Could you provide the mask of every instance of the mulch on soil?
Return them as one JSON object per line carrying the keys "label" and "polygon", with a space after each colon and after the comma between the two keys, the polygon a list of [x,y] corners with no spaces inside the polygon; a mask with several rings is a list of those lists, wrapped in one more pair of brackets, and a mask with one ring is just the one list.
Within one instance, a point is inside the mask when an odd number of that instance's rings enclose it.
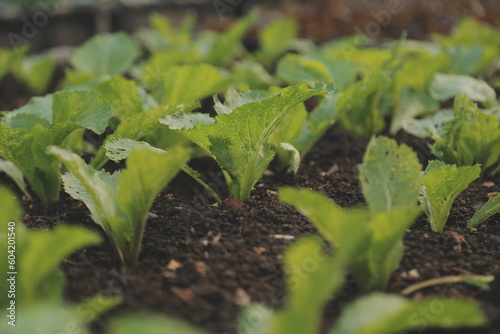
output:
{"label": "mulch on soil", "polygon": [[[334,127],[319,141],[305,159],[297,175],[287,174],[273,164],[245,204],[230,201],[221,208],[213,206],[214,201],[204,193],[201,187],[185,175],[180,174],[157,199],[151,210],[138,267],[134,271],[123,272],[110,244],[106,242],[101,246],[80,251],[70,256],[62,265],[67,281],[65,297],[68,302],[80,302],[96,293],[124,295],[124,303],[114,313],[126,310],[138,311],[144,310],[181,318],[204,329],[210,333],[236,333],[238,315],[242,307],[251,302],[257,302],[276,308],[283,305],[285,298],[281,255],[292,239],[315,233],[315,229],[301,214],[276,200],[276,189],[283,186],[306,187],[322,192],[342,206],[360,205],[364,202],[357,176],[357,166],[361,161],[368,141]],[[467,274],[496,275],[497,279],[492,285],[492,289],[486,292],[460,284],[435,286],[416,292],[416,297],[439,295],[446,297],[460,297],[479,301],[490,322],[486,329],[456,330],[448,333],[478,333],[491,334],[500,332],[500,218],[498,214],[474,230],[466,230],[466,222],[478,207],[488,199],[488,194],[500,191],[499,184],[476,182],[460,195],[454,205],[444,234],[431,232],[427,219],[422,215],[404,238],[406,249],[400,268],[391,276],[389,292],[397,293],[411,284],[439,276]],[[28,205],[24,223],[33,228],[52,226],[60,221],[73,224],[81,224],[98,231],[98,226],[92,222],[83,204],[64,196],[61,201],[44,208],[36,204]],[[354,284],[349,278],[346,286],[329,304],[325,311],[324,321],[326,329],[333,324],[341,309],[360,295]],[[226,193],[220,172],[215,164],[206,157],[191,162],[215,188]],[[424,147],[420,141],[408,135],[400,134],[396,138],[414,147]],[[104,329],[109,314],[93,323],[96,330]],[[428,330],[424,333],[445,333]],[[420,158],[426,158],[420,149]]]}

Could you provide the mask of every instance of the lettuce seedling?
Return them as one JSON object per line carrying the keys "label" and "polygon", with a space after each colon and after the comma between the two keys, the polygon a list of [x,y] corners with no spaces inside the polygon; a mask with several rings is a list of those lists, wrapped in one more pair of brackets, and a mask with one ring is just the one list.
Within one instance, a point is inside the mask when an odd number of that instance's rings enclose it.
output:
{"label": "lettuce seedling", "polygon": [[403,144],[400,147],[395,140],[384,137],[376,137],[371,140],[366,150],[362,164],[359,169],[360,179],[364,197],[368,203],[371,212],[388,212],[393,210],[410,206],[415,206],[418,201],[420,189],[420,172],[422,168],[415,153],[411,148]]}
{"label": "lettuce seedling", "polygon": [[179,65],[170,67],[165,73],[151,72],[145,72],[148,76],[144,78],[146,86],[152,89],[152,96],[156,99],[159,104],[176,105],[186,103],[192,103],[216,93],[225,91],[229,86],[231,82],[229,78],[214,66],[207,64],[194,64],[192,65]]}
{"label": "lettuce seedling", "polygon": [[383,105],[382,100],[383,96],[389,93],[392,85],[391,78],[388,72],[382,70],[378,70],[367,74],[363,79],[341,93],[340,97],[337,100],[335,106],[337,110],[337,119],[344,128],[351,131],[357,135],[369,137],[382,131],[386,127],[385,118],[389,112],[388,105]]}
{"label": "lettuce seedling", "polygon": [[[240,327],[244,333],[258,334],[263,333],[283,334],[288,333],[319,333],[322,311],[325,305],[342,286],[345,279],[345,270],[351,258],[356,255],[356,248],[363,241],[363,233],[359,231],[349,235],[345,247],[337,248],[333,254],[327,251],[324,242],[320,238],[312,237],[300,240],[288,247],[284,254],[284,269],[286,273],[287,302],[284,308],[275,312],[268,310],[261,306],[254,306],[245,310],[240,318]],[[263,321],[255,327],[251,320],[256,312]]]}
{"label": "lettuce seedling", "polygon": [[232,196],[241,200],[246,200],[257,181],[260,179],[274,156],[274,152],[271,148],[269,138],[273,132],[282,121],[290,109],[296,105],[313,96],[329,94],[326,86],[319,85],[310,90],[304,83],[279,90],[276,94],[264,99],[245,103],[233,109],[227,108],[222,111],[218,111],[219,115],[213,118],[205,114],[190,114],[180,113],[160,119],[161,123],[167,125],[170,129],[177,130],[195,143],[214,158],[223,171]]}
{"label": "lettuce seedling", "polygon": [[78,200],[83,201],[90,211],[92,219],[103,228],[115,247],[122,263],[132,267],[136,265],[141,248],[142,240],[149,210],[155,198],[178,172],[181,166],[183,166],[189,157],[188,150],[181,148],[173,148],[168,152],[162,152],[148,148],[140,148],[132,151],[127,160],[127,169],[110,174],[102,170],[98,171],[84,162],[82,158],[75,154],[57,147],[51,147],[48,151],[64,164],[69,171],[62,177],[64,184],[65,191]]}
{"label": "lettuce seedling", "polygon": [[475,227],[490,217],[500,212],[500,194],[497,195],[489,199],[483,207],[477,211],[475,213],[472,218],[468,220],[467,227],[471,228]]}
{"label": "lettuce seedling", "polygon": [[[292,333],[315,334],[320,332],[323,309],[326,304],[343,285],[345,278],[345,271],[352,259],[356,257],[357,249],[363,241],[363,232],[358,230],[358,233],[350,233],[350,240],[346,240],[342,246],[335,249],[333,253],[327,251],[323,241],[318,238],[311,237],[299,241],[289,247],[284,253],[284,265],[286,273],[287,301],[284,307],[277,311],[272,311],[261,305],[253,305],[245,309],[239,319],[240,332],[248,334],[287,334]],[[356,300],[345,308],[336,324],[328,333],[335,334],[399,333],[402,331],[419,330],[425,327],[455,328],[464,327],[478,327],[484,325],[486,320],[477,304],[463,300],[434,297],[414,301],[395,295],[374,293]],[[426,315],[428,311],[433,309],[437,302],[441,306],[439,315],[431,318]]]}
{"label": "lettuce seedling", "polygon": [[[10,276],[9,272],[23,273],[17,276],[16,285],[16,301],[18,306],[27,307],[37,303],[54,301],[61,302],[64,283],[64,275],[58,267],[62,260],[68,255],[78,249],[100,243],[101,239],[97,234],[81,227],[73,226],[60,226],[53,230],[39,231],[28,231],[21,222],[21,210],[20,205],[16,198],[5,188],[0,187],[0,220],[2,229],[0,233],[0,254],[5,260],[0,262],[1,277],[4,282]],[[0,291],[3,296],[7,296],[8,284],[1,284]],[[0,306],[7,307],[9,302],[7,298],[1,298]],[[15,240],[15,245],[6,241]],[[16,258],[7,257],[14,253]]]}
{"label": "lettuce seedling", "polygon": [[55,71],[56,63],[51,54],[43,54],[41,55],[27,57],[21,61],[18,61],[14,67],[12,72],[18,79],[20,81],[24,83],[34,95],[40,95],[46,93]]}
{"label": "lettuce seedling", "polygon": [[271,68],[275,61],[287,51],[292,48],[297,36],[298,30],[298,23],[296,20],[289,18],[284,18],[273,22],[272,22],[261,30],[259,36],[260,48],[255,54],[257,59],[267,68]]}
{"label": "lettuce seedling", "polygon": [[73,69],[67,70],[64,85],[67,86],[94,86],[109,76],[118,75],[122,75],[130,69],[136,59],[140,56],[141,52],[139,48],[131,38],[126,34],[122,32],[111,34],[99,34],[89,40],[77,49],[70,60]]}
{"label": "lettuce seedling", "polygon": [[201,334],[205,332],[194,328],[188,324],[176,319],[168,318],[160,315],[150,314],[143,314],[139,313],[137,314],[129,314],[121,315],[110,320],[108,333],[113,334],[133,334],[143,332],[141,333],[156,334]]}
{"label": "lettuce seedling", "polygon": [[451,207],[456,198],[461,192],[467,188],[470,183],[479,177],[480,173],[480,169],[479,165],[458,167],[455,165],[448,165],[440,161],[434,160],[429,163],[424,173],[422,180],[422,187],[420,200],[429,219],[432,230],[439,233],[443,232],[446,223],[450,213]]}
{"label": "lettuce seedling", "polygon": [[403,255],[404,249],[402,239],[407,229],[420,214],[420,209],[409,206],[387,212],[382,212],[370,214],[364,209],[342,209],[323,195],[310,190],[298,190],[290,188],[283,188],[278,191],[280,201],[293,206],[310,220],[318,230],[322,236],[340,248],[347,244],[351,234],[356,233],[364,233],[364,239],[350,265],[353,275],[361,289],[365,291],[380,290],[386,289],[390,275],[399,265]]}
{"label": "lettuce seedling", "polygon": [[432,147],[432,152],[441,160],[449,164],[456,164],[459,166],[471,166],[475,164],[481,164],[481,174],[489,167],[498,162],[500,155],[500,120],[494,115],[486,113],[480,109],[465,95],[459,95],[455,98],[454,109],[454,117],[443,123],[441,130],[435,133],[433,137],[434,143]]}
{"label": "lettuce seedling", "polygon": [[5,74],[9,72],[16,63],[17,62],[24,57],[28,50],[28,46],[22,46],[15,49],[8,49],[0,48],[0,79],[2,79]]}
{"label": "lettuce seedling", "polygon": [[[394,334],[414,330],[421,331],[427,328],[437,328],[448,329],[472,327],[479,327],[485,325],[486,319],[477,303],[464,300],[454,299],[444,299],[440,297],[429,297],[422,300],[409,300],[397,295],[375,293],[359,298],[344,309],[336,325],[328,334],[366,334],[377,333]],[[439,314],[435,316],[428,316],[428,312],[435,309],[436,305],[441,305]]]}
{"label": "lettuce seedling", "polygon": [[[58,145],[64,147],[69,147],[73,144],[67,139],[75,133],[79,131],[80,141],[84,128],[99,134],[103,133],[112,114],[111,106],[97,91],[88,91],[64,91],[40,98],[34,98],[25,106],[6,114],[0,125],[0,156],[11,162],[10,166],[3,170],[19,183],[20,188],[26,190],[24,183],[18,176],[22,174],[33,191],[44,204],[58,199],[61,191],[60,164],[51,156],[46,154],[46,148],[51,145]],[[5,163],[1,163],[4,168]]]}
{"label": "lettuce seedling", "polygon": [[438,72],[433,78],[432,82],[430,83],[429,90],[432,97],[439,101],[446,101],[458,95],[467,95],[469,99],[482,103],[487,107],[493,107],[496,103],[496,91],[484,81],[468,76],[439,74]]}
{"label": "lettuce seedling", "polygon": [[[116,127],[113,133],[106,137],[103,144],[98,149],[95,155],[91,160],[91,165],[96,169],[102,168],[109,159],[106,155],[106,150],[105,145],[119,138],[125,138],[134,140],[138,140],[146,138],[156,146],[161,147],[177,145],[181,144],[186,139],[172,131],[166,139],[170,139],[169,145],[164,144],[160,145],[160,141],[166,142],[165,138],[160,138],[161,140],[156,139],[157,131],[163,127],[158,121],[159,118],[181,112],[190,112],[200,105],[197,103],[174,106],[161,106],[146,110],[141,112],[126,116],[122,114],[123,116],[120,122]],[[159,134],[165,137],[165,133]]]}

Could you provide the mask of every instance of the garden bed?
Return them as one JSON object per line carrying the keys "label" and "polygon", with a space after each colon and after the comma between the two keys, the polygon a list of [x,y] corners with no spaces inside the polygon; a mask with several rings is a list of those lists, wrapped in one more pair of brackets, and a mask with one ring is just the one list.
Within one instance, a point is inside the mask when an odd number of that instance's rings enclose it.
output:
{"label": "garden bed", "polygon": [[[331,119],[328,129],[302,159],[297,174],[287,172],[276,156],[247,199],[242,201],[235,199],[235,192],[229,189],[221,169],[214,160],[196,150],[186,140],[184,146],[190,146],[185,152],[196,156],[189,160],[189,165],[201,173],[200,178],[220,195],[224,202],[220,203],[196,181],[185,173],[181,171],[156,198],[147,215],[147,222],[137,267],[122,254],[118,255],[116,244],[111,243],[109,232],[97,225],[89,214],[89,210],[85,204],[62,191],[59,200],[51,201],[45,205],[35,195],[31,202],[21,190],[15,191],[22,200],[24,208],[23,226],[27,226],[31,231],[51,230],[64,226],[82,226],[102,236],[103,242],[98,246],[84,248],[65,258],[60,266],[65,278],[63,295],[65,304],[82,305],[90,296],[100,295],[108,297],[120,296],[124,299],[115,307],[103,308],[106,312],[94,311],[98,316],[89,324],[93,333],[107,333],[110,321],[128,312],[154,314],[180,319],[208,333],[219,334],[246,333],[238,323],[244,309],[253,304],[261,304],[278,311],[288,305],[290,294],[285,283],[286,275],[283,262],[286,251],[304,237],[319,235],[318,230],[308,219],[292,207],[277,199],[279,188],[288,187],[311,189],[325,195],[343,208],[360,207],[370,203],[363,192],[360,180],[359,169],[367,150],[370,135],[384,136],[395,139],[399,144],[406,144],[415,152],[424,170],[431,160],[438,159],[431,152],[432,139],[416,137],[402,130],[394,131],[391,122],[402,108],[398,98],[381,99],[380,96],[391,96],[397,90],[383,89],[383,76],[373,93],[365,98],[370,101],[374,100],[370,110],[383,109],[390,103],[395,103],[394,107],[387,107],[385,116],[380,114],[375,115],[373,125],[366,121],[364,137],[344,129],[350,127],[356,132],[355,121],[348,119],[338,111],[335,120]],[[230,91],[223,95],[227,88],[224,84],[218,85],[207,79],[208,92],[204,95],[197,92],[187,97],[181,94],[169,96],[163,95],[159,82],[167,87],[164,75],[173,68],[180,71],[191,66],[198,71],[208,73],[203,79],[209,78],[224,81],[229,72],[234,71],[234,82],[241,84],[241,76],[256,80],[250,82],[260,89],[266,89],[274,85],[285,86],[295,84],[299,75],[306,73],[304,81],[310,81],[308,75],[325,75],[320,71],[308,71],[322,61],[329,66],[335,62],[328,63],[325,58],[318,57],[314,66],[308,67],[307,59],[293,58],[302,56],[316,46],[290,36],[289,43],[276,52],[272,50],[267,54],[259,31],[277,15],[271,9],[262,16],[246,17],[249,23],[243,44],[246,48],[239,49],[237,43],[231,44],[222,33],[205,39],[203,34],[193,33],[190,39],[198,38],[200,53],[212,48],[211,52],[202,54],[216,63],[211,65],[198,65],[206,59],[194,57],[193,64],[188,63],[192,60],[183,58],[175,64],[157,62],[161,71],[151,74],[157,69],[152,65],[148,69],[148,58],[157,52],[161,55],[170,45],[162,45],[157,36],[171,38],[165,26],[158,22],[156,27],[143,35],[135,35],[135,40],[124,34],[107,35],[110,41],[124,48],[123,55],[138,53],[131,58],[127,69],[117,70],[114,78],[110,79],[109,73],[99,73],[95,75],[96,82],[87,81],[86,64],[80,60],[92,57],[89,53],[79,54],[80,59],[71,58],[74,48],[69,48],[67,57],[53,64],[54,73],[51,79],[40,91],[55,92],[63,85],[81,88],[58,93],[59,100],[51,100],[50,106],[55,114],[58,103],[75,102],[78,95],[95,98],[102,114],[108,113],[103,126],[97,118],[89,120],[85,117],[77,118],[77,122],[81,127],[80,138],[74,137],[69,142],[61,140],[60,146],[67,145],[80,152],[86,163],[91,162],[96,150],[118,126],[137,115],[127,114],[131,104],[138,103],[140,112],[145,113],[155,109],[154,104],[185,104],[195,101],[201,101],[200,107],[194,110],[203,112],[200,118],[220,112],[221,104],[214,106],[209,96],[218,93],[215,99],[230,100]],[[498,161],[494,161],[491,168],[467,187],[454,201],[443,234],[432,230],[427,216],[423,212],[404,234],[404,255],[400,265],[390,276],[387,293],[399,295],[409,286],[435,278],[450,276],[484,275],[495,277],[488,292],[472,285],[460,283],[433,285],[409,294],[409,300],[418,301],[430,296],[437,296],[435,307],[430,309],[422,309],[412,315],[412,320],[420,325],[414,333],[454,333],[495,334],[500,332],[500,213],[493,214],[488,220],[473,228],[467,228],[468,221],[488,200],[500,193],[500,179],[491,171],[498,167]],[[410,38],[427,40],[433,31],[448,32],[461,16],[471,15],[498,26],[499,22],[493,12],[499,8],[493,1],[474,6],[471,2],[463,1],[455,5],[456,12],[450,20],[441,22],[438,15],[421,17],[422,13],[432,11],[423,4],[412,3],[388,25],[378,25],[379,33],[369,41],[353,44],[347,39],[345,51],[350,52],[359,47],[359,53],[373,51],[373,62],[360,56],[353,63],[359,61],[361,65],[352,72],[352,82],[340,80],[339,95],[348,94],[350,87],[371,76],[370,70],[385,72],[390,80],[403,67],[393,66],[392,61],[401,55],[395,44],[383,43],[389,39],[397,39],[408,22],[413,22],[408,31]],[[422,91],[409,96],[417,100],[429,97],[434,113],[440,113],[446,108],[453,108],[453,99],[456,95],[455,110],[461,109],[459,93],[447,97],[446,92],[439,95],[439,88],[435,87],[436,78],[443,79],[477,80],[471,85],[481,91],[478,99],[467,99],[471,110],[480,112],[491,107],[491,114],[499,114],[498,107],[498,64],[487,67],[484,58],[472,47],[460,45],[461,39],[443,41],[438,39],[445,51],[450,53],[451,65],[444,64],[440,72],[432,73]],[[342,2],[318,1],[305,9],[298,4],[289,5],[285,11],[296,17],[300,25],[300,36],[311,38],[318,42],[345,35],[368,27],[375,16],[366,16],[368,2]],[[478,304],[486,319],[486,325],[480,328],[449,330],[437,330],[427,329],[427,325],[443,314],[446,304],[459,299],[470,301],[472,305]],[[0,84],[0,110],[13,110],[26,104],[33,95],[32,86],[28,76],[17,68],[3,78]],[[364,296],[354,274],[350,274],[340,291],[327,303],[322,316],[321,333],[326,333],[336,323],[345,307]],[[297,84],[285,93],[306,94],[314,90],[309,96],[324,95],[331,96],[333,87],[323,80],[323,89],[318,86]],[[113,30],[124,28],[131,31],[136,27],[122,27],[120,17],[128,15],[130,9],[117,6],[110,9],[112,19],[105,29]],[[412,61],[411,57],[428,51],[433,56],[438,52],[436,44],[434,49],[425,44],[410,44],[407,50],[407,60]],[[326,99],[321,96],[306,100],[303,108],[306,115],[307,126],[312,127],[309,117]],[[235,64],[244,57],[261,65],[260,70],[250,75]],[[227,21],[208,15],[202,19],[204,25],[221,29],[233,23],[232,19]],[[133,101],[134,97],[120,105],[120,101],[130,98],[127,94],[117,97],[113,95],[113,85],[120,85],[125,90],[131,88],[124,81],[134,85],[130,91],[140,97]],[[129,167],[129,161],[118,163],[103,160],[103,165],[95,164],[110,172],[114,172]],[[431,114],[425,107],[410,117],[404,113],[397,115],[417,122]],[[229,56],[218,52],[216,43],[209,44],[218,38],[234,48],[230,48]],[[180,130],[171,125],[177,115],[163,114],[162,123],[170,127],[169,131]],[[17,190],[16,184],[3,173],[0,173],[0,183]],[[304,72],[288,74],[283,68],[293,69],[294,64],[304,65]],[[155,143],[154,131],[162,130],[155,128],[148,133],[135,139],[147,139]],[[346,64],[350,61],[340,51],[331,58]],[[277,25],[282,34],[293,22],[283,20]],[[418,90],[418,77],[417,83],[402,81],[406,88]],[[466,67],[468,56],[478,63],[475,69]],[[25,126],[32,130],[30,121],[15,125],[9,130]],[[323,12],[337,13],[334,20],[327,20]],[[81,41],[93,29],[84,25]],[[280,93],[263,97],[264,102],[286,92],[283,88]],[[485,89],[481,81],[464,74],[476,75],[481,73]],[[59,41],[48,42],[48,47],[61,47]],[[384,4],[372,4],[374,10],[384,10]],[[61,19],[71,21],[72,12],[68,11]],[[85,6],[85,15],[92,17],[95,13]],[[340,67],[332,66],[332,72],[343,74]],[[453,53],[454,42],[463,53]],[[146,14],[137,12],[141,22],[145,21]],[[86,24],[95,25],[94,19],[85,18]],[[105,43],[92,45],[97,50],[101,47],[106,48]],[[411,123],[400,124],[399,128],[407,126],[412,131]],[[172,46],[177,47],[177,36],[172,39]],[[163,140],[157,140],[168,149],[172,149]],[[376,120],[385,124],[375,129]],[[461,33],[468,39],[467,30],[462,28]],[[412,206],[416,206],[418,196],[414,196]],[[159,7],[160,11],[169,11],[169,7]],[[109,84],[109,91],[102,87],[103,83]],[[107,64],[110,69],[116,64],[111,61]],[[290,57],[282,55],[293,49]],[[471,20],[464,24],[480,24]],[[16,18],[10,18],[10,23],[15,24]],[[389,57],[384,61],[377,63],[382,57]],[[76,7],[76,15],[83,9]],[[478,102],[480,110],[471,101]],[[184,62],[189,64],[185,67],[179,66]],[[126,49],[128,43],[132,44],[131,49]],[[337,102],[334,108],[342,109]],[[181,46],[177,51],[186,52]],[[177,72],[180,78],[185,72]],[[328,247],[337,245],[331,241]],[[52,23],[56,30],[57,20]],[[255,327],[262,326],[257,320]],[[184,57],[193,56],[185,52]],[[101,90],[97,92],[97,81]],[[175,30],[181,36],[183,31]],[[58,156],[62,165],[64,159]],[[298,138],[291,138],[296,141],[300,145]],[[375,45],[383,45],[379,50]],[[465,69],[466,73],[462,73],[462,65]],[[272,148],[278,150],[274,142]],[[268,71],[268,76],[261,74]],[[349,78],[349,71],[344,75]],[[41,121],[35,118],[34,123]],[[423,51],[418,49],[429,47]],[[323,56],[329,52],[327,48]],[[474,89],[467,90],[474,93]]]}
{"label": "garden bed", "polygon": [[[344,207],[364,203],[358,178],[357,165],[361,164],[367,141],[333,127],[317,144],[307,157],[297,175],[287,174],[277,169],[277,163],[258,185],[248,202],[220,208],[204,204],[199,198],[209,198],[200,186],[185,175],[179,175],[154,204],[145,234],[144,246],[137,269],[123,273],[110,244],[77,252],[67,259],[62,266],[67,278],[65,297],[70,302],[80,302],[97,293],[110,294],[123,294],[125,302],[119,310],[144,310],[179,317],[212,333],[236,333],[238,315],[241,308],[251,302],[259,302],[275,308],[282,306],[285,298],[281,254],[293,238],[316,233],[315,228],[301,215],[276,199],[276,189],[285,186],[305,187],[320,191]],[[460,284],[441,285],[418,291],[419,296],[435,295],[475,299],[479,301],[490,323],[486,328],[478,329],[447,331],[447,333],[493,334],[500,332],[500,288],[499,284],[500,228],[497,215],[473,231],[466,228],[466,222],[491,193],[500,191],[500,185],[486,182],[475,182],[459,196],[452,209],[446,230],[443,234],[432,233],[427,219],[423,215],[411,228],[404,240],[406,250],[401,266],[391,277],[389,292],[397,293],[412,284],[436,277],[468,274],[497,275],[490,292]],[[39,205],[30,205],[24,220],[27,225],[35,227],[51,226],[60,221],[73,224],[82,224],[91,229],[99,230],[88,216],[85,205],[66,197],[46,209]],[[324,324],[332,325],[341,309],[360,295],[354,283],[350,280],[339,296],[331,301],[325,312]],[[222,184],[221,174],[214,163],[205,158],[192,163],[201,168],[212,185]],[[417,138],[400,134],[402,141],[415,148],[421,147]],[[105,326],[105,320],[100,319],[95,322],[96,329]],[[428,330],[423,333],[445,332]]]}

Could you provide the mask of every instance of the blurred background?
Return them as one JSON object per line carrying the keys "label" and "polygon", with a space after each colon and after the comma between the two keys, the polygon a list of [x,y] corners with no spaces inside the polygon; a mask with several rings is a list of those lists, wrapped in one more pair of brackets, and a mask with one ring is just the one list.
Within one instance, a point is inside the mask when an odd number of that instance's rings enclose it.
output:
{"label": "blurred background", "polygon": [[79,45],[96,33],[124,30],[130,32],[147,25],[149,14],[154,11],[167,15],[174,21],[180,21],[186,12],[191,11],[197,13],[197,24],[199,28],[222,30],[238,17],[242,16],[254,7],[261,8],[261,26],[276,16],[287,15],[297,18],[301,23],[301,36],[319,42],[339,36],[361,32],[376,39],[398,38],[402,31],[406,30],[410,39],[427,39],[432,32],[447,33],[463,16],[471,16],[500,28],[500,0],[374,0],[314,0],[310,1],[288,0],[269,1],[255,0],[24,0],[0,0],[0,47],[8,48],[23,41],[23,35],[28,35],[32,53],[64,45]]}

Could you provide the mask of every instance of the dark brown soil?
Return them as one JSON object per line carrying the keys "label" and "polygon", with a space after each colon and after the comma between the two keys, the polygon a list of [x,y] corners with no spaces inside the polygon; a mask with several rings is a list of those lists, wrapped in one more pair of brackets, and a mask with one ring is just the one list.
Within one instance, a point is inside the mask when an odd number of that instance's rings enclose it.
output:
{"label": "dark brown soil", "polygon": [[[195,183],[185,175],[179,175],[164,193],[159,196],[151,210],[138,269],[123,273],[109,243],[72,254],[62,265],[67,278],[65,297],[69,302],[79,302],[96,293],[124,295],[124,305],[112,313],[127,310],[145,310],[181,318],[212,333],[236,333],[236,320],[241,307],[251,302],[260,302],[272,307],[280,307],[284,301],[284,287],[281,255],[291,239],[314,233],[316,229],[302,216],[276,199],[276,189],[282,186],[308,187],[324,193],[344,207],[364,203],[357,177],[357,166],[361,161],[367,142],[334,127],[317,144],[306,158],[298,175],[284,174],[274,165],[257,186],[247,203],[228,203],[222,208],[213,206],[214,201]],[[411,284],[439,276],[467,274],[498,275],[490,292],[485,292],[461,284],[443,285],[425,289],[414,294],[415,298],[430,295],[474,299],[479,301],[489,320],[489,325],[482,330],[454,331],[449,333],[500,333],[500,286],[498,280],[500,269],[500,215],[496,215],[475,230],[465,229],[466,222],[477,208],[488,199],[488,194],[500,191],[498,184],[476,182],[459,196],[453,207],[447,227],[442,235],[430,231],[427,219],[422,216],[413,226],[405,238],[406,252],[400,267],[392,276],[388,292],[397,293]],[[83,204],[65,197],[45,210],[37,205],[28,207],[25,223],[36,228],[53,225],[59,221],[84,225],[97,230],[97,226],[91,221]],[[343,306],[360,296],[355,286],[349,279],[347,285],[325,310],[325,329],[332,325]],[[202,171],[207,181],[223,193],[227,193],[220,173],[215,164],[205,157],[192,162],[193,166]],[[401,134],[395,137],[415,146],[424,147],[409,136]],[[94,324],[96,331],[105,328],[106,315]]]}

